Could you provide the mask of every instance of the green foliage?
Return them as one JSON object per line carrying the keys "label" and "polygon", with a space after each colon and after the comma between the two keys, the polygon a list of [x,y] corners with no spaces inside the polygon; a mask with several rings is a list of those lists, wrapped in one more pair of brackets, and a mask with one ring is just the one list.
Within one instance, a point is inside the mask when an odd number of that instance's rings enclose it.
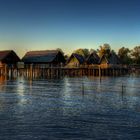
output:
{"label": "green foliage", "polygon": [[131,60],[130,52],[129,48],[121,47],[123,48],[120,48],[118,52],[118,56],[122,62],[124,64],[128,64],[132,63],[132,58]]}
{"label": "green foliage", "polygon": [[68,55],[64,55],[65,60],[68,60],[69,56]]}
{"label": "green foliage", "polygon": [[81,55],[86,58],[89,54],[90,54],[88,49],[84,48],[86,49],[80,49],[82,48],[75,50],[74,53],[76,53],[80,55]]}
{"label": "green foliage", "polygon": [[137,64],[140,64],[140,46],[136,46],[131,52],[131,54],[133,58],[133,62]]}
{"label": "green foliage", "polygon": [[[133,50],[131,50],[128,48],[123,47],[119,49],[118,54],[117,54],[123,64],[130,64],[134,63],[136,64],[140,64],[140,46],[135,46]],[[87,58],[88,55],[94,52],[98,53],[99,57],[102,57],[104,54],[106,57],[110,57],[110,54],[117,53],[113,50],[112,50],[110,45],[106,43],[104,44],[98,47],[100,48],[96,50],[98,51],[93,50],[95,49],[89,49],[91,50],[84,48],[86,49],[84,49],[81,48],[76,50],[73,52],[81,55],[86,58]]]}
{"label": "green foliage", "polygon": [[59,51],[64,55],[64,53],[62,49],[60,48],[55,49]]}
{"label": "green foliage", "polygon": [[90,49],[89,52],[91,54],[95,52],[96,54],[97,52],[97,51],[93,49]]}
{"label": "green foliage", "polygon": [[106,43],[101,46],[100,47],[99,45],[100,49],[97,49],[97,51],[99,55],[99,57],[103,57],[101,56],[106,55],[108,57],[110,55],[111,49],[110,45]]}

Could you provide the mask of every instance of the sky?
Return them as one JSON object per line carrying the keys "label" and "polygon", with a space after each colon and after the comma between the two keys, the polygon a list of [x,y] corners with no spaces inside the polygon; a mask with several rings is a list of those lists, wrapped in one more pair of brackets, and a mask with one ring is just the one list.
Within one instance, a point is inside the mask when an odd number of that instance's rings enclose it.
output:
{"label": "sky", "polygon": [[79,48],[98,49],[100,45],[106,43],[110,44],[112,49],[117,50],[122,47],[127,47],[132,48],[140,44],[140,0],[0,0],[0,50],[11,49],[16,51],[21,58],[27,51],[36,50],[43,50],[61,48],[66,54],[70,54],[75,50]]}

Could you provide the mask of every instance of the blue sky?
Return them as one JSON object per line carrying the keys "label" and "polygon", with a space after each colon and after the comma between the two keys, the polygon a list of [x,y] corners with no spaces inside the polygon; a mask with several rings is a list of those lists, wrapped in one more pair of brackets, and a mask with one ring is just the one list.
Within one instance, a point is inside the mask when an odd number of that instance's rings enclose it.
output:
{"label": "blue sky", "polygon": [[139,17],[140,9],[140,0],[0,0],[0,49],[14,49],[22,57],[26,51],[32,50],[49,49],[62,48],[66,53],[70,53],[74,50],[78,48],[91,48],[96,49],[104,43],[109,43],[116,51],[123,46],[127,47],[132,48],[137,45],[140,45],[140,15]]}

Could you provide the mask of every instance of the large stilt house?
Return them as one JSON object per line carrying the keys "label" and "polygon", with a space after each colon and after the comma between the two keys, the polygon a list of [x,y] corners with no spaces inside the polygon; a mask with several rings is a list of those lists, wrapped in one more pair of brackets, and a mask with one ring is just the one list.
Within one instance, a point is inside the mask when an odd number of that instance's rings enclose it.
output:
{"label": "large stilt house", "polygon": [[65,59],[63,55],[60,51],[56,50],[45,50],[41,51],[31,51],[27,52],[23,58],[22,59],[23,63],[24,61],[25,67],[31,66],[29,65],[33,64],[34,67],[44,68],[53,67],[58,67],[62,66],[65,62]]}

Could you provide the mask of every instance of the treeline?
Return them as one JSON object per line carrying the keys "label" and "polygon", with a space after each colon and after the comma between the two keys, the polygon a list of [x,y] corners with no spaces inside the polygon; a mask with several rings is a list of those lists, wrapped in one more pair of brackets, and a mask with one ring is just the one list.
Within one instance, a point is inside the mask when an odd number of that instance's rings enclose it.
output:
{"label": "treeline", "polygon": [[[107,44],[104,44],[98,47],[100,48],[96,50],[92,49],[86,49],[88,48],[82,49],[78,49],[73,52],[74,53],[80,54],[81,55],[85,57],[85,58],[89,56],[89,54],[93,53],[91,52],[96,52],[99,56],[100,57],[104,55],[107,55],[105,56],[109,57],[111,53],[115,53],[117,56],[118,54],[118,56],[123,64],[140,64],[140,46],[138,46],[134,47],[131,51],[130,49],[125,47],[121,47],[118,51],[119,52],[116,52],[112,49],[110,45],[106,43]],[[58,50],[60,50],[64,55],[64,53],[59,47]],[[68,55],[65,55],[65,58],[68,58]]]}

